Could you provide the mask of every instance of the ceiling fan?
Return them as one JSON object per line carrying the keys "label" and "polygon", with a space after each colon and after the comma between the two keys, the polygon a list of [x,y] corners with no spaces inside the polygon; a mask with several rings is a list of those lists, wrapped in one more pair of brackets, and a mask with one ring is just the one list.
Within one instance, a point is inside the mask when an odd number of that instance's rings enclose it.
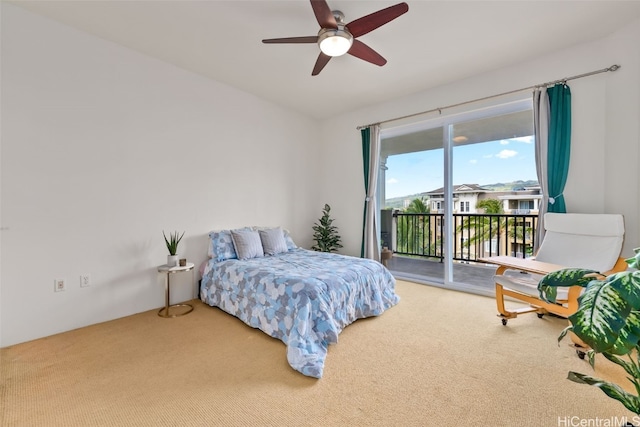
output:
{"label": "ceiling fan", "polygon": [[262,43],[317,43],[321,50],[312,72],[313,76],[318,75],[332,57],[344,55],[346,53],[379,66],[385,65],[387,61],[379,54],[357,38],[393,20],[408,11],[408,5],[403,2],[375,12],[345,24],[343,12],[337,11],[332,11],[325,0],[310,0],[313,11],[321,29],[316,36],[290,37],[286,38],[264,39]]}

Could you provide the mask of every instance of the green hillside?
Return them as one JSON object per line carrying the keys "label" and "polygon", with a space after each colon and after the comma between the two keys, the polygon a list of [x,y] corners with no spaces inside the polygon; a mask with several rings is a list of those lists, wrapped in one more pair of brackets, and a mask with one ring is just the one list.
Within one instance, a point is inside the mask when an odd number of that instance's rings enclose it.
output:
{"label": "green hillside", "polygon": [[521,188],[526,187],[530,187],[539,185],[537,180],[529,180],[525,181],[520,180],[507,183],[499,183],[484,185],[480,185],[484,188],[489,189],[493,191],[512,191]]}
{"label": "green hillside", "polygon": [[[538,186],[538,180],[518,180],[512,182],[502,183],[486,184],[480,186],[488,190],[500,192],[505,191],[511,191],[525,187]],[[428,191],[420,193],[386,199],[384,208],[401,209],[403,208],[405,200],[412,200],[418,198],[427,198]]]}

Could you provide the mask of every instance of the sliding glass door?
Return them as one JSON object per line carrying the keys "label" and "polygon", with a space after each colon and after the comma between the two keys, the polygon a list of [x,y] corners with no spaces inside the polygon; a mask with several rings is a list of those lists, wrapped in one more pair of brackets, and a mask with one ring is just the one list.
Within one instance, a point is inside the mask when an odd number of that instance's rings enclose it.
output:
{"label": "sliding glass door", "polygon": [[443,283],[444,273],[444,265],[441,261],[445,258],[444,243],[444,198],[428,195],[434,190],[442,189],[444,185],[444,162],[443,129],[441,123],[431,122],[414,128],[404,129],[395,134],[388,134],[381,139],[381,167],[378,185],[381,209],[381,241],[383,246],[393,250],[395,254],[389,265],[392,270],[414,280],[428,280]]}
{"label": "sliding glass door", "polygon": [[[523,100],[480,110],[439,117],[435,119],[383,131],[381,147],[380,200],[382,224],[381,242],[396,253],[389,267],[398,276],[482,293],[482,287],[489,288],[491,270],[477,262],[478,258],[506,251],[524,253],[528,250],[525,240],[518,245],[511,239],[516,224],[531,222],[529,218],[508,218],[512,214],[533,214],[540,198],[536,180],[531,101]],[[524,224],[520,234],[526,234]]]}

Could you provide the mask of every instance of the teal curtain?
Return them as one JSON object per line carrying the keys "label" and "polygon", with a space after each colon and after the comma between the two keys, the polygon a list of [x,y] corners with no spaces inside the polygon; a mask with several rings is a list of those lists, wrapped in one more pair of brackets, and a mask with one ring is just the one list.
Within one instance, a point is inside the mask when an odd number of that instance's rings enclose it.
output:
{"label": "teal curtain", "polygon": [[549,122],[547,155],[548,199],[547,212],[566,213],[566,207],[563,193],[568,174],[570,158],[571,124],[571,94],[569,86],[565,83],[556,85],[547,89],[549,101]]}
{"label": "teal curtain", "polygon": [[[370,129],[368,126],[367,128],[361,129],[362,147],[363,164],[364,172],[364,180],[365,196],[369,191],[369,177],[370,155],[371,150]],[[366,225],[367,205],[367,201],[365,198],[363,213],[363,225],[362,236],[361,253],[361,257],[364,257],[365,253],[365,235]]]}

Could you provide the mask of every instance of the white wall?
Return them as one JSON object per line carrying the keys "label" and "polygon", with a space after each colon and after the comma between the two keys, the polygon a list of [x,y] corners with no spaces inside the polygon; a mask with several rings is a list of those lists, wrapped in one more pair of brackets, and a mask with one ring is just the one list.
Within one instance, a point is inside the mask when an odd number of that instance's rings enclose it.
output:
{"label": "white wall", "polygon": [[[0,347],[164,306],[164,278],[156,272],[157,266],[167,261],[162,231],[187,231],[178,253],[199,265],[206,257],[208,230],[249,225],[282,225],[290,229],[296,242],[307,247],[311,244],[311,226],[323,204],[314,200],[317,189],[317,123],[291,111],[287,111],[255,97],[38,16],[2,2],[2,47],[1,210]],[[174,282],[176,300],[192,298],[196,290],[187,273]],[[67,279],[67,291],[54,293],[53,284],[55,278]],[[90,273],[94,285],[80,289],[79,274]]]}
{"label": "white wall", "polygon": [[[322,132],[325,162],[335,167],[325,169],[322,197],[330,202],[346,243],[342,252],[359,255],[364,193],[363,185],[360,134],[355,127],[510,91],[619,64],[623,67],[616,72],[597,75],[569,82],[572,90],[573,112],[572,157],[565,196],[568,209],[573,212],[621,213],[625,216],[626,232],[624,255],[632,255],[632,248],[640,246],[639,216],[638,211],[640,201],[638,169],[640,137],[639,125],[640,109],[640,20],[606,38],[581,45],[527,62],[478,76],[331,119],[324,122]],[[387,128],[399,125],[391,122]]]}

